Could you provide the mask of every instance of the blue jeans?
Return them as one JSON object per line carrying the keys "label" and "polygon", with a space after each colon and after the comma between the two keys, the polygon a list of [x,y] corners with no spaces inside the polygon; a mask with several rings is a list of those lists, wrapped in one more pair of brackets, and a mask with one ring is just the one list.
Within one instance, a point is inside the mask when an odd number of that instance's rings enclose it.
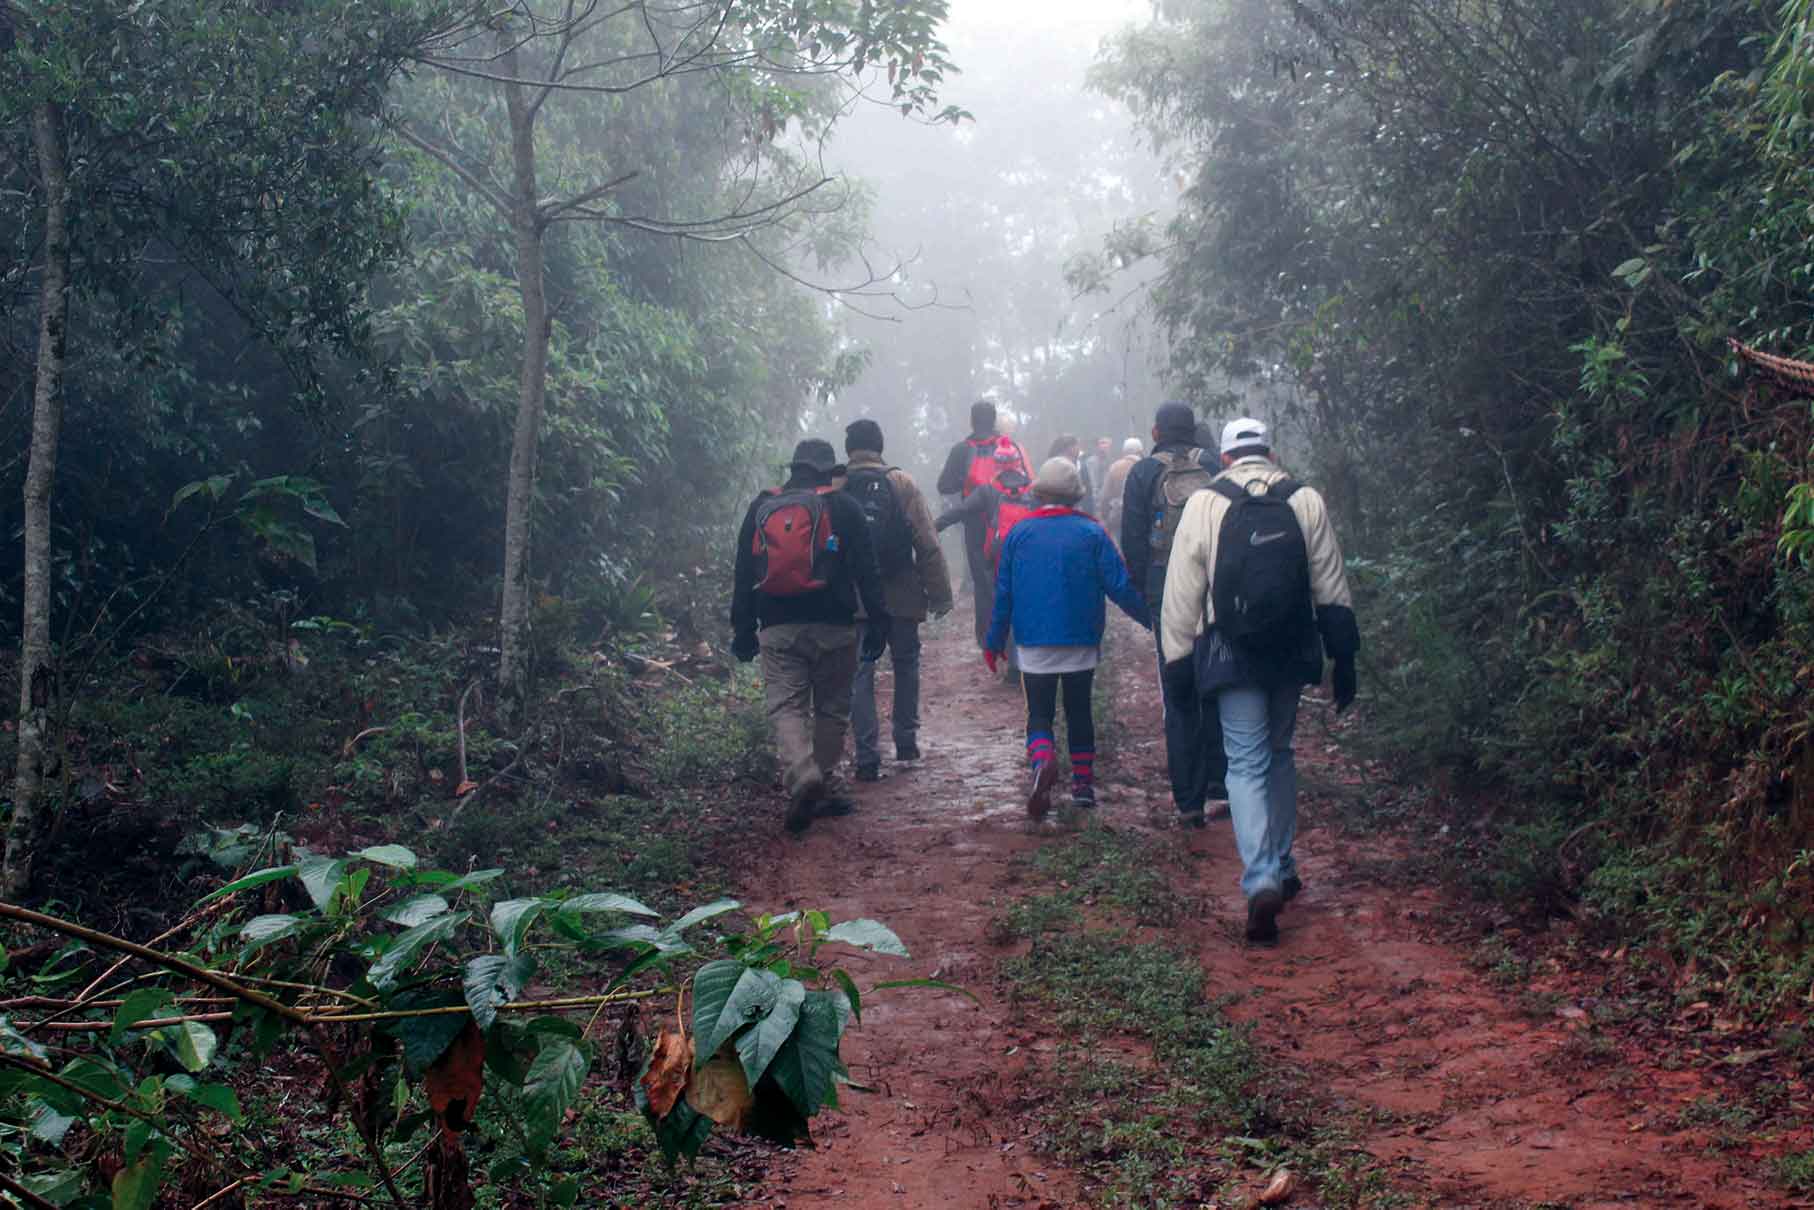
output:
{"label": "blue jeans", "polygon": [[[921,642],[918,621],[910,618],[893,618],[887,640],[894,676],[892,722],[893,739],[897,749],[915,747],[919,727]],[[864,660],[859,663],[853,686],[851,718],[855,744],[855,763],[859,768],[880,766],[881,761],[879,725],[876,696],[876,673],[879,660]]]}
{"label": "blue jeans", "polygon": [[1249,899],[1263,889],[1279,889],[1283,880],[1297,874],[1292,848],[1295,837],[1297,784],[1293,743],[1301,686],[1294,683],[1273,688],[1243,687],[1221,690],[1218,699],[1227,763],[1227,783],[1232,821],[1244,871],[1240,887]]}

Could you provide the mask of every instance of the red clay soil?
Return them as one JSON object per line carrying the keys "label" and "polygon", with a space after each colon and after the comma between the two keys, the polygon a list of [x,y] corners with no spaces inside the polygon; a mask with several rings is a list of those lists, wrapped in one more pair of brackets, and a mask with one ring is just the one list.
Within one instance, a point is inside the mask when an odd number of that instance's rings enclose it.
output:
{"label": "red clay soil", "polygon": [[[1325,702],[1306,702],[1299,729],[1302,823],[1298,854],[1307,889],[1283,916],[1279,948],[1250,951],[1240,942],[1239,862],[1225,818],[1202,833],[1165,833],[1191,853],[1181,895],[1207,904],[1207,916],[1173,941],[1198,948],[1214,994],[1241,993],[1228,1012],[1251,1025],[1269,1060],[1302,1071],[1328,1110],[1417,1204],[1448,1207],[1746,1207],[1798,1205],[1769,1180],[1771,1161],[1757,1143],[1715,1150],[1704,1130],[1681,1126],[1684,1106],[1731,1095],[1712,1068],[1664,1070],[1638,1034],[1592,1034],[1564,976],[1548,978],[1540,1010],[1469,966],[1469,951],[1449,942],[1455,908],[1438,888],[1405,889],[1378,878],[1404,837],[1361,839],[1324,823],[1367,774],[1340,750]],[[765,910],[823,907],[835,918],[876,917],[897,930],[913,954],[910,960],[857,956],[859,983],[930,976],[969,988],[981,1005],[945,992],[907,991],[875,996],[844,1048],[853,1079],[875,1092],[846,1091],[843,1111],[816,1120],[817,1146],[776,1163],[754,1207],[1071,1207],[1091,1204],[1084,1182],[1033,1151],[1027,1062],[1056,1043],[1002,1003],[992,974],[1004,950],[987,939],[993,901],[1013,896],[1014,857],[1052,839],[1029,831],[1022,812],[1022,710],[1018,693],[987,678],[964,626],[949,621],[929,634],[924,658],[923,763],[890,766],[887,780],[861,789],[858,814],[817,824],[802,840],[777,835],[744,899]],[[1104,821],[1118,828],[1161,829],[1170,825],[1156,689],[1145,634],[1128,634],[1112,667],[1120,740],[1104,760]],[[1797,1080],[1788,1090],[1798,1118],[1806,1121],[1807,1090]],[[1810,1139],[1777,1137],[1769,1155]],[[1317,1205],[1314,1188],[1291,1204]]]}

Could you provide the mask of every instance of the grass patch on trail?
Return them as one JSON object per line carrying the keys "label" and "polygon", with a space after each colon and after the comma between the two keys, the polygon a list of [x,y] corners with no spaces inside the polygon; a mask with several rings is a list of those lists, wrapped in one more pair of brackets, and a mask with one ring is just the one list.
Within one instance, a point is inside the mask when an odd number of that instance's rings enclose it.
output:
{"label": "grass patch on trail", "polygon": [[1001,973],[1012,1003],[1049,1019],[1063,1040],[1040,1076],[1040,1148],[1086,1176],[1093,1205],[1161,1209],[1198,1205],[1258,1186],[1270,1172],[1285,1166],[1314,1182],[1324,1207],[1394,1205],[1383,1179],[1365,1173],[1341,1133],[1317,1126],[1304,1091],[1289,1074],[1270,1067],[1242,1027],[1231,1022],[1209,990],[1196,954],[1141,931],[1188,924],[1188,903],[1171,890],[1164,873],[1176,860],[1163,843],[1101,828],[1051,841],[1026,861],[1038,889],[1005,908],[994,924],[998,939],[1030,941],[1025,953],[1004,962]]}

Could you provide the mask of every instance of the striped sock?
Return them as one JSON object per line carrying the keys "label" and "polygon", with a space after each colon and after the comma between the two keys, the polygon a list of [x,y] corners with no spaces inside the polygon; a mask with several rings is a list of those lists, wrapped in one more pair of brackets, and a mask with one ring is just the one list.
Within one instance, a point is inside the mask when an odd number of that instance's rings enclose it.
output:
{"label": "striped sock", "polygon": [[1053,761],[1055,757],[1055,738],[1051,732],[1034,732],[1029,734],[1027,741],[1027,751],[1030,764]]}
{"label": "striped sock", "polygon": [[1093,784],[1093,776],[1094,752],[1073,752],[1071,756],[1072,762],[1072,776],[1074,784]]}

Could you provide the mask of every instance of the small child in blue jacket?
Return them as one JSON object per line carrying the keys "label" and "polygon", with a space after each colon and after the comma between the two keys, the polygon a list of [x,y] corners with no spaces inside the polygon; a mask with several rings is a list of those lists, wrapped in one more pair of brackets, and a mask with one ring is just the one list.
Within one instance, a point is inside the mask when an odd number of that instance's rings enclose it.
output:
{"label": "small child in blue jacket", "polygon": [[1099,522],[1075,509],[1085,492],[1078,466],[1064,458],[1053,458],[1042,466],[1031,488],[1042,507],[1012,528],[1002,544],[992,619],[984,644],[985,659],[993,672],[1011,631],[1017,645],[1027,708],[1027,749],[1032,775],[1027,811],[1036,820],[1048,813],[1057,776],[1055,733],[1058,700],[1062,692],[1072,764],[1072,798],[1079,807],[1094,807],[1094,735],[1091,694],[1106,618],[1105,598],[1111,599],[1141,626],[1151,628],[1147,604],[1133,586],[1122,559]]}

